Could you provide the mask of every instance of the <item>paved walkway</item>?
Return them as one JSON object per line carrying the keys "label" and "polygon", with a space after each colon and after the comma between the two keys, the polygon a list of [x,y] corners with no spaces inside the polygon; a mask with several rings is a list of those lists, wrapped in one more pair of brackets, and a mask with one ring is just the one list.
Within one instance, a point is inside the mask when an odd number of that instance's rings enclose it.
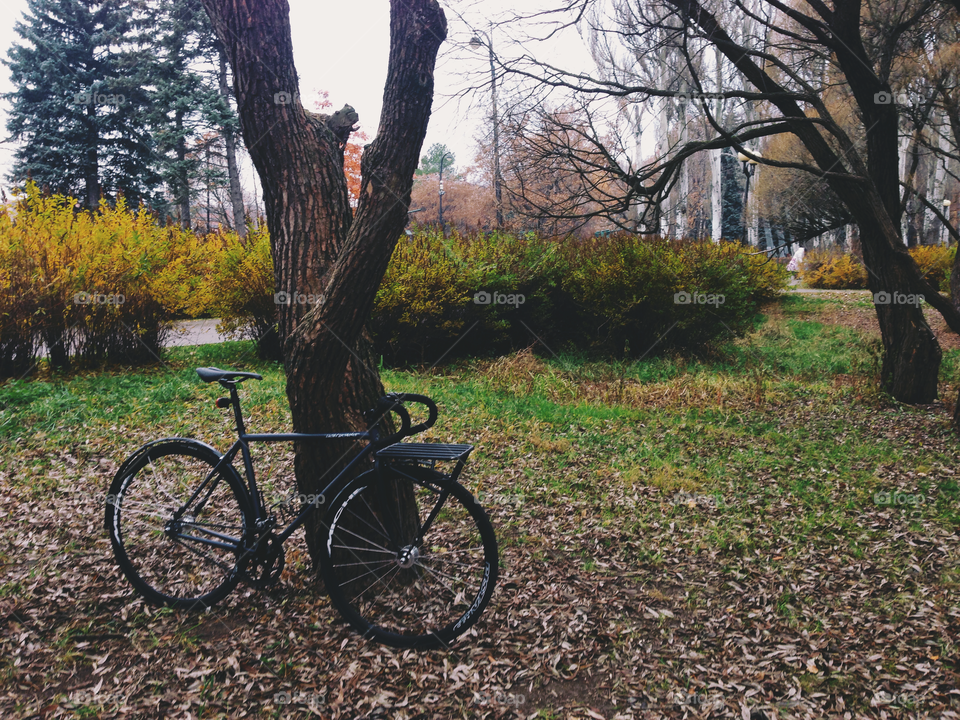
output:
{"label": "paved walkway", "polygon": [[231,338],[217,333],[216,329],[219,319],[203,319],[199,320],[192,320],[180,321],[174,324],[173,330],[167,342],[167,346],[178,346],[212,344],[222,342]]}
{"label": "paved walkway", "polygon": [[869,290],[863,289],[819,289],[809,288],[791,287],[793,288],[788,288],[786,292],[808,294],[846,294],[869,293]]}

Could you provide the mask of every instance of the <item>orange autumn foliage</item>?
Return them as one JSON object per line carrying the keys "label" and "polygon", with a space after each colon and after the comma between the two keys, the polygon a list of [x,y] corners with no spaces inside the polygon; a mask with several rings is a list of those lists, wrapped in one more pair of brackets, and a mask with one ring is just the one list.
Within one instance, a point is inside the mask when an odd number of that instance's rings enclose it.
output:
{"label": "orange autumn foliage", "polygon": [[[361,185],[361,160],[364,147],[369,138],[364,131],[356,131],[352,136],[344,150],[344,172],[347,180],[348,192],[351,207],[357,207]],[[318,92],[318,98],[314,103],[316,110],[323,111],[332,107],[332,103],[329,99],[329,92],[324,90]]]}

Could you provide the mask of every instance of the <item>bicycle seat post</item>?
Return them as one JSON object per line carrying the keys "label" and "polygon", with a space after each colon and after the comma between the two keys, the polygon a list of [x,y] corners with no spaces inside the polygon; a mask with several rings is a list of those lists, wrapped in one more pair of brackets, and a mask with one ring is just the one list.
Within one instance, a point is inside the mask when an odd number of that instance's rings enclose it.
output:
{"label": "bicycle seat post", "polygon": [[245,428],[242,416],[238,391],[236,382],[221,379],[218,381],[220,385],[230,391],[230,401],[234,411],[238,436],[243,436],[245,433]]}

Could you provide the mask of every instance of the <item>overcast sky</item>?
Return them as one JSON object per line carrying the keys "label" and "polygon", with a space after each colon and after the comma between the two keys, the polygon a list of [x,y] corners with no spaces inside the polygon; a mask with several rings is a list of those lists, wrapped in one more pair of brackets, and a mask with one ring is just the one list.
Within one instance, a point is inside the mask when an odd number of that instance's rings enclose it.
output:
{"label": "overcast sky", "polygon": [[[361,127],[372,139],[378,124],[389,49],[389,3],[385,0],[352,0],[342,3],[317,0],[289,0],[295,57],[304,105],[312,110],[317,91],[327,90],[335,110],[348,102],[359,112]],[[442,48],[436,76],[436,90],[433,112],[423,150],[436,142],[444,143],[455,152],[459,168],[473,161],[478,122],[484,113],[489,113],[486,93],[465,101],[448,98],[464,85],[464,77],[489,77],[489,62],[486,49],[471,49],[467,44],[473,32],[469,24],[485,25],[484,16],[477,11],[465,20],[455,11],[446,9],[449,26],[448,39]],[[20,20],[27,5],[26,0],[4,0],[0,5],[0,53],[5,58],[9,47],[20,38],[13,31],[14,23]],[[587,63],[587,55],[577,36],[573,36],[561,44],[565,62]],[[0,173],[5,178],[11,167],[14,143],[4,142],[0,146]],[[476,5],[487,13],[514,5],[506,0],[486,0]],[[3,65],[0,69],[0,93],[13,90],[7,67]],[[0,104],[0,132],[6,141],[7,102]],[[506,40],[495,32],[493,38],[495,49],[508,51]],[[249,191],[252,181],[245,178],[244,185]],[[8,187],[6,180],[2,178],[0,185]]]}

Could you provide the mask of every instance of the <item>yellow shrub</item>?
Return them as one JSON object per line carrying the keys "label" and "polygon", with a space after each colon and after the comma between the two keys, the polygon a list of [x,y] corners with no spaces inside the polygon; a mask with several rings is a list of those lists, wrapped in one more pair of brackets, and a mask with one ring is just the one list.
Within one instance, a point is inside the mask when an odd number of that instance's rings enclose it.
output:
{"label": "yellow shrub", "polygon": [[131,211],[122,199],[112,208],[104,201],[96,213],[80,212],[73,197],[45,196],[31,183],[11,207],[0,210],[0,375],[28,371],[41,344],[46,345],[52,365],[65,368],[73,358],[87,364],[109,361],[130,363],[153,362],[159,357],[171,317],[196,310],[204,301],[199,293],[209,260],[205,241],[176,227],[161,227],[147,210]]}
{"label": "yellow shrub", "polygon": [[944,292],[949,292],[949,280],[957,246],[952,247],[936,245],[912,247],[909,252],[918,266],[922,275],[928,279],[934,286]]}
{"label": "yellow shrub", "polygon": [[841,254],[837,252],[815,250],[806,253],[800,273],[801,279],[808,287],[826,289],[862,289],[867,287],[867,272],[861,261],[856,256],[848,254]]}
{"label": "yellow shrub", "polygon": [[210,313],[222,319],[218,330],[257,340],[260,357],[280,360],[280,343],[276,332],[277,306],[274,300],[275,282],[270,239],[266,224],[249,226],[246,238],[241,240],[235,231],[209,236],[213,248],[209,273],[205,280],[206,293],[199,298],[197,308],[208,308]]}

